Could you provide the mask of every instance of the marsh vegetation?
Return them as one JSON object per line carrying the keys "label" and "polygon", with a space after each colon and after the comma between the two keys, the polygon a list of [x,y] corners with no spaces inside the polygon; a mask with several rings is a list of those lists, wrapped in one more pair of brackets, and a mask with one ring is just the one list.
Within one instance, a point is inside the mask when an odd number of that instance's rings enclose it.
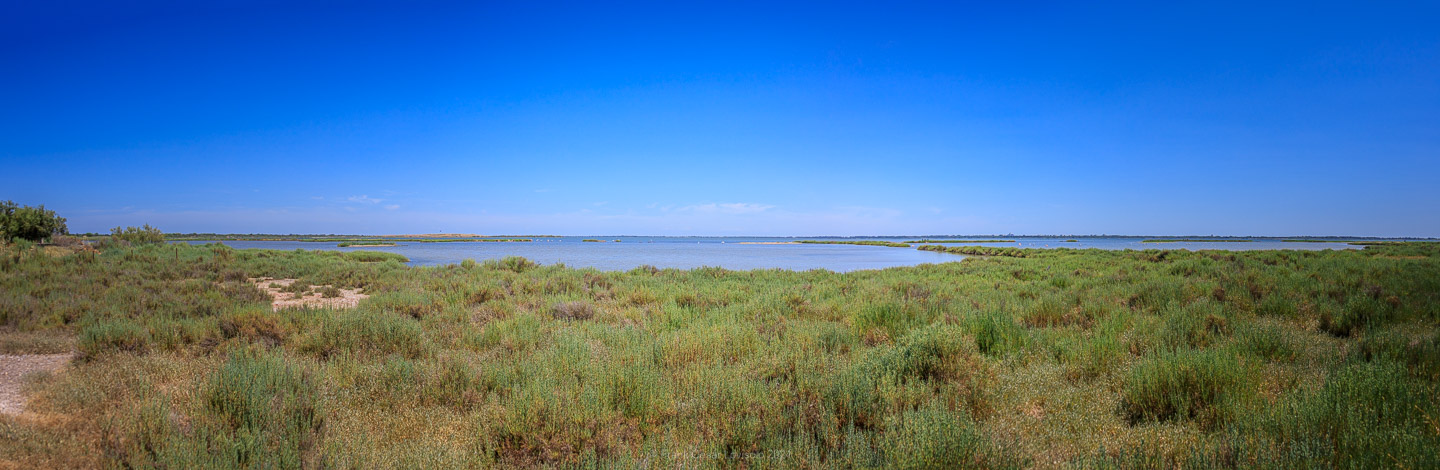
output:
{"label": "marsh vegetation", "polygon": [[[9,244],[0,253],[0,345],[15,352],[74,347],[79,357],[65,370],[34,381],[27,417],[0,416],[0,464],[28,467],[422,467],[513,466],[982,467],[1078,465],[1136,467],[1440,467],[1440,390],[1440,244],[1398,244],[1348,251],[1123,251],[923,246],[932,250],[986,250],[962,262],[858,272],[639,268],[619,273],[541,265],[519,257],[416,269],[387,253],[241,250],[211,246],[118,245],[91,256]],[[270,297],[248,280],[262,277],[296,279],[291,285],[360,289],[370,297],[349,310],[310,309],[272,310]]]}
{"label": "marsh vegetation", "polygon": [[866,240],[800,240],[796,243],[805,244],[821,244],[844,245],[877,246],[903,248],[907,248],[911,246],[907,243],[901,243],[884,241]]}

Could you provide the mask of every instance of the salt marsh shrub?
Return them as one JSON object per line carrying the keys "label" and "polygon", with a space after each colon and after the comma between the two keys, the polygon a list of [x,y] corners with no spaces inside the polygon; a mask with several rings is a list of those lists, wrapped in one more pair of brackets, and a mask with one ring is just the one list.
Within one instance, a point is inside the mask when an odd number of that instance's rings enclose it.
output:
{"label": "salt marsh shrub", "polygon": [[165,239],[164,233],[155,227],[146,224],[141,227],[116,227],[111,229],[111,240],[138,245],[164,243]]}
{"label": "salt marsh shrub", "polygon": [[445,308],[441,298],[431,293],[424,291],[407,291],[377,293],[367,300],[367,307],[373,310],[381,312],[387,312],[416,319],[422,319],[441,312]]}
{"label": "salt marsh shrub", "polygon": [[243,351],[231,355],[226,362],[211,378],[203,394],[206,417],[213,419],[205,429],[210,438],[209,450],[222,460],[240,467],[265,468],[298,468],[314,464],[325,419],[319,404],[320,394],[312,374],[292,364],[281,355]]}
{"label": "salt marsh shrub", "polygon": [[595,309],[593,305],[587,302],[581,301],[569,301],[567,302],[559,302],[553,305],[550,310],[551,317],[561,320],[586,320],[592,318],[595,314]]}
{"label": "salt marsh shrub", "polygon": [[362,356],[381,356],[396,354],[410,358],[417,358],[429,354],[433,346],[417,322],[411,319],[388,313],[377,312],[367,309],[360,309],[353,312],[337,313],[326,311],[319,322],[319,329],[305,339],[300,348],[304,351],[325,358],[340,354],[352,354]]}
{"label": "salt marsh shrub", "polygon": [[1351,295],[1340,311],[1325,311],[1320,318],[1320,329],[1340,337],[1348,337],[1371,324],[1383,321],[1388,307],[1383,303],[1369,296]]}
{"label": "salt marsh shrub", "polygon": [[1232,418],[1237,404],[1243,395],[1250,392],[1246,377],[1234,355],[1224,351],[1211,350],[1191,351],[1162,352],[1134,366],[1125,379],[1121,395],[1122,411],[1126,419],[1133,424],[1150,421],[1193,420],[1204,429],[1212,429]]}
{"label": "salt marsh shrub", "polygon": [[86,327],[81,331],[78,346],[82,357],[86,359],[95,359],[106,354],[118,352],[125,352],[137,354],[143,354],[148,351],[151,338],[149,330],[138,322],[126,319],[105,321]]}
{"label": "salt marsh shrub", "polygon": [[905,412],[888,421],[884,437],[884,448],[887,461],[884,466],[892,468],[915,469],[936,469],[971,468],[987,466],[988,440],[977,430],[974,422],[967,413],[947,410],[939,403],[931,402],[917,409]]}
{"label": "salt marsh shrub", "polygon": [[1424,384],[1407,375],[1404,366],[1389,362],[1352,363],[1333,373],[1319,390],[1298,393],[1269,410],[1241,423],[1232,434],[1229,445],[1238,461],[1265,462],[1279,467],[1382,468],[1435,468],[1440,465],[1440,433],[1436,433],[1436,418],[1440,413],[1435,400],[1433,384]]}
{"label": "salt marsh shrub", "polygon": [[969,327],[976,339],[976,345],[982,353],[993,356],[1001,356],[1017,351],[1023,347],[1025,336],[1024,331],[1015,321],[1011,315],[1001,312],[985,312],[970,318]]}
{"label": "salt marsh shrub", "polygon": [[250,341],[258,341],[269,346],[276,346],[284,343],[288,333],[281,325],[280,315],[267,308],[261,307],[234,310],[221,315],[219,319],[219,327],[222,334],[225,338],[240,338]]}

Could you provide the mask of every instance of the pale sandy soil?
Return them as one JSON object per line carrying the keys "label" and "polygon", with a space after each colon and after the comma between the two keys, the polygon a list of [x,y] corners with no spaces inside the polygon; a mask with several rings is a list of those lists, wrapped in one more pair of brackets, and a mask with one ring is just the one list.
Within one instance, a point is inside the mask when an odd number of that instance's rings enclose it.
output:
{"label": "pale sandy soil", "polygon": [[250,279],[257,287],[267,292],[272,297],[272,309],[276,311],[288,308],[301,307],[332,308],[346,309],[356,307],[361,300],[370,296],[360,293],[360,289],[340,289],[341,297],[329,298],[324,297],[318,290],[326,286],[311,286],[312,290],[302,297],[297,298],[295,294],[280,291],[282,287],[288,287],[297,280],[293,279],[276,279],[266,278]]}
{"label": "pale sandy soil", "polygon": [[49,354],[45,355],[0,355],[0,414],[16,415],[23,412],[25,400],[23,394],[24,378],[32,373],[45,372],[52,372],[60,369],[73,358],[71,354]]}

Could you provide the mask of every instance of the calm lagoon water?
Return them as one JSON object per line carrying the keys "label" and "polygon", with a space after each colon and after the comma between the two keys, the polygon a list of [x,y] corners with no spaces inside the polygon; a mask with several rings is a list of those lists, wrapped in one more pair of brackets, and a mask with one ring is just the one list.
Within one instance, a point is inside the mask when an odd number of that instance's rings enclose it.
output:
{"label": "calm lagoon water", "polygon": [[[286,241],[222,241],[227,245],[240,249],[254,248],[283,250],[318,249],[345,251],[363,250],[393,252],[409,257],[411,265],[427,266],[457,263],[465,259],[486,260],[518,255],[543,264],[562,264],[572,267],[588,267],[604,270],[628,270],[642,265],[686,269],[709,266],[740,270],[777,268],[795,270],[825,269],[840,272],[958,261],[966,256],[890,247],[845,245],[803,244],[768,245],[751,243],[795,241],[794,238],[732,237],[605,237],[619,242],[583,242],[587,237],[560,237],[556,238],[535,238],[533,242],[475,242],[423,243],[401,242],[392,247],[337,247],[335,243]],[[1296,243],[1277,240],[1256,240],[1252,242],[1208,242],[1141,243],[1142,238],[1077,237],[1078,242],[1065,242],[1063,238],[1022,237],[1008,243],[968,243],[944,245],[973,245],[1032,248],[1167,249],[1212,250],[1294,249],[1305,250],[1361,248],[1341,243]],[[904,241],[920,237],[876,237],[862,240]],[[820,240],[859,240],[863,238],[808,238]],[[200,244],[211,242],[193,241],[187,243]]]}

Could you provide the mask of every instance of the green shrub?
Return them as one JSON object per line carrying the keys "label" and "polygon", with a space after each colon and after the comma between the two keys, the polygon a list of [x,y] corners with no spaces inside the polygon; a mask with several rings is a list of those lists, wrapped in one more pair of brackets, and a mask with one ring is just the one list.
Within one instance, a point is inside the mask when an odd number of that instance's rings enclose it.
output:
{"label": "green shrub", "polygon": [[1208,299],[1204,299],[1181,308],[1174,308],[1174,303],[1162,310],[1164,326],[1160,333],[1159,346],[1171,348],[1202,348],[1207,346],[1229,334],[1230,330],[1228,318],[1225,314],[1223,306]]}
{"label": "green shrub", "polygon": [[1254,324],[1237,333],[1237,341],[1241,349],[1265,360],[1281,362],[1289,362],[1294,360],[1298,354],[1295,344],[1284,329],[1268,324]]}
{"label": "green shrub", "polygon": [[345,354],[375,357],[396,354],[410,358],[416,358],[429,354],[433,346],[415,320],[392,314],[361,309],[354,312],[333,313],[321,318],[319,329],[306,339],[301,346],[301,350],[324,358]]}
{"label": "green shrub", "polygon": [[993,356],[998,356],[1017,351],[1023,347],[1025,339],[1024,330],[1019,326],[1011,315],[1001,312],[992,312],[980,314],[971,318],[969,327],[976,339],[976,345],[982,353]]}
{"label": "green shrub", "polygon": [[259,341],[266,345],[273,346],[283,344],[287,336],[286,330],[282,327],[280,315],[265,307],[257,307],[233,311],[222,314],[219,319],[219,327],[222,335],[226,338],[240,338],[250,341]]}
{"label": "green shrub", "polygon": [[1402,330],[1391,329],[1379,331],[1367,332],[1354,350],[1356,356],[1362,360],[1370,362],[1391,362],[1404,365],[1414,376],[1432,381],[1440,381],[1440,333],[1432,332],[1425,334],[1408,333]]}
{"label": "green shrub", "polygon": [[213,421],[207,430],[210,435],[208,450],[225,462],[232,462],[237,467],[264,468],[298,468],[315,464],[325,419],[319,404],[320,393],[311,374],[287,362],[283,356],[259,353],[242,352],[233,354],[210,379],[203,395],[205,412]]}
{"label": "green shrub", "polygon": [[453,359],[441,361],[437,367],[430,368],[425,375],[421,397],[423,403],[439,405],[462,409],[466,408],[481,401],[480,382],[475,373],[469,366],[462,362]]}
{"label": "green shrub", "polygon": [[98,323],[84,328],[81,332],[78,347],[84,359],[95,359],[105,354],[116,352],[125,352],[137,354],[143,354],[148,351],[151,338],[150,331],[139,323],[126,319],[118,319]]}
{"label": "green shrub", "polygon": [[67,234],[66,219],[62,217],[58,217],[54,211],[46,210],[43,205],[36,207],[20,206],[9,200],[0,202],[0,242],[7,242],[13,239],[19,239],[33,242],[37,242],[57,236]]}
{"label": "green shrub", "polygon": [[116,241],[127,242],[133,244],[157,244],[165,242],[165,236],[159,229],[146,224],[141,227],[116,227],[111,229],[111,240]]}
{"label": "green shrub", "polygon": [[973,361],[975,349],[958,328],[952,327],[928,327],[914,330],[899,341],[895,347],[879,357],[879,370],[888,371],[895,376],[898,381],[925,380],[956,380],[974,373],[976,365]]}
{"label": "green shrub", "polygon": [[1229,447],[1235,460],[1268,463],[1279,467],[1302,468],[1440,468],[1440,436],[1436,420],[1440,415],[1433,383],[1423,383],[1406,374],[1404,367],[1390,362],[1352,363],[1333,373],[1319,390],[1300,393],[1246,422],[1233,433]]}
{"label": "green shrub", "polygon": [[595,309],[593,305],[588,302],[580,301],[570,301],[568,302],[559,302],[551,306],[550,313],[553,318],[561,320],[586,320],[592,318],[595,314]]}
{"label": "green shrub", "polygon": [[884,338],[898,338],[906,332],[913,319],[903,306],[895,303],[865,304],[853,317],[852,322],[861,335],[883,334]]}
{"label": "green shrub", "polygon": [[931,402],[918,409],[903,413],[888,422],[884,436],[884,454],[887,460],[884,467],[908,469],[944,469],[985,467],[989,442],[976,428],[974,421],[965,412],[952,412],[939,403]]}
{"label": "green shrub", "polygon": [[515,256],[508,256],[499,260],[496,264],[500,269],[508,270],[516,273],[520,273],[538,266],[538,264],[523,257]]}
{"label": "green shrub", "polygon": [[350,251],[342,254],[347,259],[360,262],[377,262],[394,261],[402,263],[411,261],[406,257],[397,253],[393,253],[374,251]]}
{"label": "green shrub", "polygon": [[1340,312],[1327,311],[1322,313],[1320,320],[1320,329],[1339,337],[1348,337],[1373,323],[1383,321],[1388,308],[1385,304],[1368,296],[1351,295]]}
{"label": "green shrub", "polygon": [[1294,302],[1282,295],[1271,294],[1264,297],[1257,308],[1256,313],[1263,315],[1274,316],[1284,318],[1291,318],[1295,316],[1297,312]]}
{"label": "green shrub", "polygon": [[1122,413],[1131,424],[1151,421],[1194,420],[1204,429],[1212,429],[1232,418],[1237,404],[1242,396],[1252,392],[1248,387],[1246,376],[1236,358],[1227,352],[1214,350],[1198,351],[1161,352],[1135,365],[1125,379],[1122,390]]}
{"label": "green shrub", "polygon": [[377,311],[394,313],[416,319],[421,319],[439,313],[444,309],[444,304],[438,296],[424,291],[401,291],[397,292],[388,292],[376,294],[367,300],[369,308]]}

